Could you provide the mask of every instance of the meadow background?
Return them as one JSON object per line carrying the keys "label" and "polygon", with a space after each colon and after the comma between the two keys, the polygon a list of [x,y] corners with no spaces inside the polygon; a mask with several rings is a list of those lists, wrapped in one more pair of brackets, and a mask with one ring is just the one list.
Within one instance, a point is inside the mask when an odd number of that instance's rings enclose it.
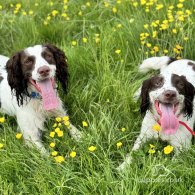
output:
{"label": "meadow background", "polygon": [[[173,57],[195,59],[195,17],[194,0],[102,0],[97,1],[77,0],[52,1],[40,0],[0,0],[0,53],[9,56],[17,51],[32,45],[44,43],[51,43],[62,49],[68,58],[70,77],[68,94],[61,94],[73,124],[85,134],[84,138],[79,144],[68,135],[61,119],[54,119],[48,120],[44,135],[45,147],[51,152],[51,157],[43,157],[34,149],[29,149],[23,142],[22,138],[16,135],[17,124],[14,118],[0,114],[0,194],[132,194],[195,194],[195,157],[194,146],[187,152],[182,153],[174,162],[171,158],[172,154],[167,155],[163,154],[164,143],[151,141],[138,152],[132,165],[123,173],[118,173],[116,168],[122,161],[131,148],[139,132],[142,118],[139,112],[139,104],[133,100],[133,94],[139,87],[144,79],[148,78],[153,73],[145,75],[138,73],[138,65],[146,57],[168,55]],[[63,132],[63,136],[51,136],[51,132],[55,131],[58,126]],[[155,154],[147,154],[151,143],[155,145]]]}

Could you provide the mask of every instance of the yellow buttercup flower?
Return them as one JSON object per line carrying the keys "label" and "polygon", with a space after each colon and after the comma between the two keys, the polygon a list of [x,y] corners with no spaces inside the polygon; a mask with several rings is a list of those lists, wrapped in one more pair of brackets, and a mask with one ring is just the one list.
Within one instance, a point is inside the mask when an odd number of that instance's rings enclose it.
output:
{"label": "yellow buttercup flower", "polygon": [[86,6],[90,7],[91,5],[89,1],[88,3],[87,1]]}
{"label": "yellow buttercup flower", "polygon": [[87,38],[83,37],[82,39],[83,43],[87,43],[88,39],[87,41]]}
{"label": "yellow buttercup flower", "polygon": [[184,21],[184,16],[182,15],[178,17],[178,20],[182,22]]}
{"label": "yellow buttercup flower", "polygon": [[0,143],[0,148],[1,150],[4,146],[4,144]]}
{"label": "yellow buttercup flower", "polygon": [[29,13],[29,15],[33,15],[34,12],[31,10],[27,13]]}
{"label": "yellow buttercup flower", "polygon": [[79,11],[78,14],[80,16],[84,15],[83,14],[82,11]]}
{"label": "yellow buttercup flower", "polygon": [[169,145],[165,147],[164,148],[164,154],[170,154],[173,150],[173,146]]}
{"label": "yellow buttercup flower", "polygon": [[167,8],[170,10],[174,9],[174,6],[172,5]]}
{"label": "yellow buttercup flower", "polygon": [[50,137],[52,137],[52,139],[55,135],[55,132],[51,131],[53,132],[50,132]]}
{"label": "yellow buttercup flower", "polygon": [[54,151],[50,154],[53,156],[57,156],[58,152],[56,151]]}
{"label": "yellow buttercup flower", "polygon": [[162,4],[157,4],[156,9],[157,10],[159,10],[163,8],[165,6]]}
{"label": "yellow buttercup flower", "polygon": [[45,21],[43,23],[45,26],[49,24],[47,23],[49,22]]}
{"label": "yellow buttercup flower", "polygon": [[57,123],[54,123],[53,126],[54,128],[57,127]]}
{"label": "yellow buttercup flower", "polygon": [[88,123],[86,121],[82,121],[83,128],[84,127],[88,127]]}
{"label": "yellow buttercup flower", "polygon": [[51,16],[47,16],[47,18],[46,18],[48,21],[51,20]]}
{"label": "yellow buttercup flower", "polygon": [[108,2],[104,2],[104,6],[107,7],[109,7],[109,3]]}
{"label": "yellow buttercup flower", "polygon": [[154,154],[156,152],[155,149],[149,149],[148,152],[150,154]]}
{"label": "yellow buttercup flower", "polygon": [[60,132],[57,132],[58,137],[62,137],[63,135],[63,131],[58,131]]}
{"label": "yellow buttercup flower", "polygon": [[113,13],[116,13],[117,12],[117,8],[115,7],[113,7],[112,10]]}
{"label": "yellow buttercup flower", "polygon": [[133,6],[136,7],[138,6],[138,2],[133,2]]}
{"label": "yellow buttercup flower", "polygon": [[96,43],[99,43],[100,42],[100,38],[98,37],[96,37],[95,40]]}
{"label": "yellow buttercup flower", "polygon": [[177,32],[177,30],[176,29],[172,29],[172,31],[175,35]]}
{"label": "yellow buttercup flower", "polygon": [[60,117],[56,117],[55,119],[57,122],[61,122],[62,120],[62,118]]}
{"label": "yellow buttercup flower", "polygon": [[21,139],[22,138],[22,134],[21,133],[17,133],[16,135],[16,139]]}
{"label": "yellow buttercup flower", "polygon": [[149,25],[147,24],[145,24],[144,27],[146,29],[148,29]]}
{"label": "yellow buttercup flower", "polygon": [[140,0],[141,5],[145,5],[146,4],[146,0]]}
{"label": "yellow buttercup flower", "polygon": [[53,2],[51,1],[47,3],[51,6],[53,6]]}
{"label": "yellow buttercup flower", "polygon": [[149,144],[150,148],[153,149],[156,147],[152,144]]}
{"label": "yellow buttercup flower", "polygon": [[189,10],[187,10],[185,11],[188,16],[192,14],[193,13]]}
{"label": "yellow buttercup flower", "polygon": [[153,31],[152,33],[152,37],[155,38],[157,37],[157,31]]}
{"label": "yellow buttercup flower", "polygon": [[184,37],[184,41],[188,41],[190,39],[188,37]]}
{"label": "yellow buttercup flower", "polygon": [[175,46],[176,49],[181,50],[184,48],[178,44]]}
{"label": "yellow buttercup flower", "polygon": [[54,158],[57,163],[61,163],[65,161],[65,158],[62,156],[58,156],[54,157]]}
{"label": "yellow buttercup flower", "polygon": [[1,117],[0,119],[0,123],[4,123],[5,121],[5,117]]}
{"label": "yellow buttercup flower", "polygon": [[59,127],[55,128],[54,132],[55,131],[57,134],[60,130],[60,129]]}
{"label": "yellow buttercup flower", "polygon": [[16,4],[16,9],[20,9],[22,5],[19,3]]}
{"label": "yellow buttercup flower", "polygon": [[64,121],[64,125],[66,126],[70,126],[70,122],[68,121]]}
{"label": "yellow buttercup flower", "polygon": [[69,116],[64,116],[63,119],[65,121],[69,121]]}
{"label": "yellow buttercup flower", "polygon": [[182,8],[184,6],[182,5],[184,4],[181,3],[177,4],[178,9],[179,8]]}
{"label": "yellow buttercup flower", "polygon": [[77,41],[73,41],[71,42],[72,46],[76,46],[77,45]]}
{"label": "yellow buttercup flower", "polygon": [[152,45],[151,43],[147,43],[146,45],[149,49]]}
{"label": "yellow buttercup flower", "polygon": [[53,147],[51,148],[55,147],[55,143],[53,141],[51,144],[50,142],[50,147]]}
{"label": "yellow buttercup flower", "polygon": [[122,26],[122,24],[117,24],[117,28],[121,28]]}
{"label": "yellow buttercup flower", "polygon": [[154,130],[158,132],[162,129],[161,128],[159,124],[158,123],[152,126],[153,131]]}
{"label": "yellow buttercup flower", "polygon": [[73,150],[70,154],[71,159],[72,158],[76,157],[76,152],[74,151]]}
{"label": "yellow buttercup flower", "polygon": [[63,6],[64,10],[67,10],[69,8],[67,7],[69,6],[65,5]]}
{"label": "yellow buttercup flower", "polygon": [[122,52],[120,51],[122,50],[119,49],[115,50],[116,55],[117,54],[120,54]]}
{"label": "yellow buttercup flower", "polygon": [[126,131],[126,128],[124,127],[122,128],[121,129],[122,132]]}
{"label": "yellow buttercup flower", "polygon": [[57,10],[53,10],[51,14],[53,14],[51,15],[55,17],[59,12]]}
{"label": "yellow buttercup flower", "polygon": [[91,152],[94,152],[97,148],[95,146],[91,146],[89,148],[88,146],[88,150]]}
{"label": "yellow buttercup flower", "polygon": [[155,52],[158,52],[159,51],[159,47],[158,46],[154,46],[152,50]]}
{"label": "yellow buttercup flower", "polygon": [[116,145],[118,149],[119,148],[122,146],[122,142],[118,142]]}
{"label": "yellow buttercup flower", "polygon": [[24,10],[22,13],[23,16],[26,16],[27,14],[26,10],[25,12]]}

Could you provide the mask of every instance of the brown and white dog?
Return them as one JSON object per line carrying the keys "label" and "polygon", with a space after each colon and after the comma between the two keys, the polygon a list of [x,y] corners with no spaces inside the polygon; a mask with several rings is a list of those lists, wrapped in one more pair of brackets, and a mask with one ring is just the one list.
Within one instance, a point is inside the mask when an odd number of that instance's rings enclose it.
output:
{"label": "brown and white dog", "polygon": [[[45,45],[37,45],[30,47],[16,53],[10,58],[4,56],[0,56],[0,111],[9,115],[16,116],[17,122],[25,140],[27,143],[34,144],[44,154],[46,151],[41,141],[41,131],[43,130],[45,121],[48,117],[53,116],[57,117],[67,115],[66,111],[63,107],[62,102],[58,94],[57,87],[57,82],[61,84],[63,90],[66,92],[68,80],[68,69],[67,60],[64,52],[55,46],[50,44]],[[77,140],[81,138],[81,133],[70,123],[70,134]]]}
{"label": "brown and white dog", "polygon": [[[148,140],[152,138],[156,139],[160,138],[160,139],[168,141],[174,148],[176,153],[183,149],[187,149],[190,147],[193,131],[192,131],[195,119],[194,104],[195,70],[195,62],[191,60],[184,59],[180,60],[173,60],[172,58],[165,56],[161,57],[154,57],[147,59],[143,61],[139,68],[141,72],[146,72],[152,69],[155,70],[160,70],[160,74],[153,77],[144,81],[141,90],[141,103],[140,107],[141,113],[145,114],[142,124],[140,133],[133,146],[132,151],[136,151]],[[132,159],[131,153],[127,155],[125,160],[118,168],[118,170],[123,170],[127,165],[131,163]],[[161,128],[160,132],[153,130],[153,126],[159,122]],[[189,128],[191,132],[188,130]]]}

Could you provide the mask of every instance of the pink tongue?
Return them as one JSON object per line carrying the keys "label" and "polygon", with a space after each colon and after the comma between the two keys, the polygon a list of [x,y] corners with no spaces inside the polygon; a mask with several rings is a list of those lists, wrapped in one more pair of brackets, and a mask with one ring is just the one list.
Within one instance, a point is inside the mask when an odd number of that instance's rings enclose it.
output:
{"label": "pink tongue", "polygon": [[165,134],[172,134],[176,133],[177,130],[179,126],[179,121],[177,117],[176,117],[174,113],[174,109],[173,105],[169,104],[160,104],[161,114],[162,112],[160,120],[161,124],[161,126]]}
{"label": "pink tongue", "polygon": [[45,110],[51,110],[57,108],[58,104],[58,102],[55,91],[54,90],[52,82],[50,79],[48,79],[38,82],[37,83],[41,90],[41,94],[43,101],[43,106]]}

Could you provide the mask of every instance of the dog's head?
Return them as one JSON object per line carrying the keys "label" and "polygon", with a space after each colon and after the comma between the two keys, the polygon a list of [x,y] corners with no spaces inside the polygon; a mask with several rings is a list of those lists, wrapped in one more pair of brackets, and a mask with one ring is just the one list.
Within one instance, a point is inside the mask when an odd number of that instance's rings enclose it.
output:
{"label": "dog's head", "polygon": [[161,115],[161,116],[166,123],[176,121],[176,119],[178,115],[183,113],[185,116],[190,117],[192,116],[193,109],[194,89],[193,85],[189,82],[187,80],[185,76],[173,74],[169,74],[165,75],[158,75],[144,81],[142,86],[141,93],[141,104],[140,109],[142,113],[145,113],[149,108],[153,114],[154,112],[154,115]]}
{"label": "dog's head", "polygon": [[67,90],[68,76],[68,70],[66,57],[63,51],[55,46],[50,44],[45,45],[36,45],[32,47],[27,48],[14,54],[8,61],[6,65],[6,69],[8,74],[8,82],[11,88],[15,93],[18,102],[18,106],[23,104],[23,100],[25,96],[29,96],[29,92],[31,89],[39,91],[43,95],[49,95],[45,92],[50,90],[51,86],[55,86],[55,79],[61,83],[62,87],[65,91]]}

